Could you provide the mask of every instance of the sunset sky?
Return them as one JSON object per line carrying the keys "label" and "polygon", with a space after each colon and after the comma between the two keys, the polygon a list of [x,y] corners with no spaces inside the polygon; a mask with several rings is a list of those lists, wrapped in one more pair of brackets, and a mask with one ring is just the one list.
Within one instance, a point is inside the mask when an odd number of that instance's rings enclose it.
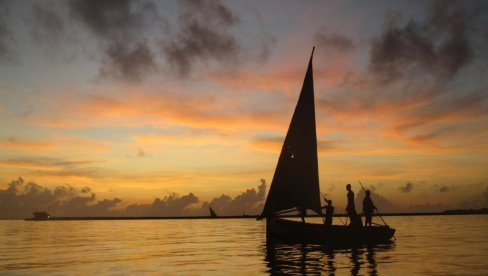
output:
{"label": "sunset sky", "polygon": [[329,195],[341,211],[346,201],[345,183],[352,183],[354,192],[360,192],[359,180],[372,189],[378,198],[402,211],[436,211],[451,208],[480,208],[488,205],[488,3],[483,1],[137,1],[0,1],[0,192],[6,193],[10,183],[20,177],[53,191],[59,186],[70,187],[82,193],[88,187],[98,200],[118,198],[123,201],[117,204],[149,203],[173,193],[178,197],[193,193],[201,204],[224,194],[234,198],[252,188],[257,190],[262,178],[271,183],[281,146],[299,94],[311,50],[315,45],[314,64],[315,96],[321,191]]}

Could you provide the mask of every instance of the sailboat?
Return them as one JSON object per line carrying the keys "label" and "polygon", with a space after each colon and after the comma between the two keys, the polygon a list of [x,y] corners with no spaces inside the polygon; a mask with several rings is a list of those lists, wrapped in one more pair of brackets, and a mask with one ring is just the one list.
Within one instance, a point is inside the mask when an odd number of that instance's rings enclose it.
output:
{"label": "sailboat", "polygon": [[[387,225],[365,227],[340,225],[329,225],[305,222],[304,217],[307,210],[311,210],[317,214],[322,216],[318,170],[317,141],[315,117],[313,76],[312,62],[315,46],[311,54],[300,95],[285,139],[282,148],[264,208],[258,219],[266,218],[266,232],[268,240],[281,240],[301,242],[350,244],[366,243],[370,244],[390,241],[396,231]],[[302,216],[302,221],[288,220],[279,215],[298,211]]]}
{"label": "sailboat", "polygon": [[215,211],[209,206],[210,217],[213,218],[214,218],[218,217]]}

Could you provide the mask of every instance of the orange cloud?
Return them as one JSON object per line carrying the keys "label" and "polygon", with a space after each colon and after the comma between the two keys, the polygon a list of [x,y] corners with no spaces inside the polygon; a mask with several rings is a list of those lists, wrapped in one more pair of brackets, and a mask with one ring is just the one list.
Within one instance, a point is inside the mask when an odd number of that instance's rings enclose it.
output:
{"label": "orange cloud", "polygon": [[278,137],[274,138],[254,138],[249,141],[250,145],[255,147],[259,149],[270,150],[268,151],[278,152],[280,151],[284,141],[284,137]]}
{"label": "orange cloud", "polygon": [[[162,145],[166,144],[187,145],[194,145],[217,144],[227,144],[231,141],[229,139],[225,139],[221,136],[202,134],[141,134],[132,136],[132,139],[136,142],[142,144],[149,144]],[[238,141],[234,139],[234,143],[237,143]]]}
{"label": "orange cloud", "polygon": [[1,160],[0,163],[1,165],[11,167],[24,169],[35,170],[42,170],[47,171],[45,170],[51,171],[60,169],[59,168],[59,166],[47,163],[41,162],[35,162],[31,160],[17,159],[13,159],[15,160]]}
{"label": "orange cloud", "polygon": [[47,139],[41,140],[34,140],[15,137],[9,137],[0,139],[0,147],[8,150],[33,151],[44,151],[48,150],[52,152],[63,152],[68,150],[71,152],[75,151],[80,152],[107,152],[109,149],[108,145],[104,142],[99,140],[88,138],[57,134],[49,136]]}
{"label": "orange cloud", "polygon": [[29,140],[12,137],[8,137],[6,138],[0,139],[0,146],[7,148],[7,149],[12,148],[20,150],[51,150],[57,147],[57,145],[51,142],[39,140]]}
{"label": "orange cloud", "polygon": [[[284,141],[284,137],[257,137],[249,140],[248,142],[250,145],[256,148],[274,152],[280,152]],[[318,140],[317,142],[318,150],[319,154],[325,152],[329,153],[337,151],[343,152],[344,149],[339,148],[337,141],[325,140]]]}
{"label": "orange cloud", "polygon": [[[54,112],[48,112],[30,120],[42,126],[67,128],[79,128],[117,126],[129,127],[133,128],[145,126],[166,127],[172,125],[181,125],[200,129],[209,128],[224,131],[238,131],[242,128],[276,128],[276,122],[280,122],[282,117],[280,111],[256,111],[240,105],[241,101],[235,101],[235,97],[217,97],[216,93],[209,92],[193,97],[176,93],[163,93],[157,95],[138,91],[119,95],[117,99],[105,95],[95,94],[90,94],[78,99],[63,99]],[[55,114],[63,114],[62,119]]]}
{"label": "orange cloud", "polygon": [[225,71],[213,71],[209,73],[209,77],[214,81],[220,84],[237,90],[252,91],[271,91],[290,92],[292,88],[296,88],[300,89],[305,70],[288,70],[286,71],[280,70],[262,73],[258,71],[250,70],[248,71],[229,72]]}

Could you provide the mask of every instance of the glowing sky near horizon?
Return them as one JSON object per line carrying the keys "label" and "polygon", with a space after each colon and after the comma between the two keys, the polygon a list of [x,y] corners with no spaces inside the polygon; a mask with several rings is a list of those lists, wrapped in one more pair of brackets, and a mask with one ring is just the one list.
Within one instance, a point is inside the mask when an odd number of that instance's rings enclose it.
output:
{"label": "glowing sky near horizon", "polygon": [[344,204],[346,182],[359,191],[358,179],[385,198],[406,209],[416,205],[422,211],[437,206],[453,208],[480,208],[488,205],[488,55],[488,5],[483,1],[359,1],[13,1],[1,1],[0,7],[0,189],[5,189],[9,182],[20,177],[47,187],[66,185],[91,188],[100,199],[118,197],[131,202],[148,202],[172,192],[179,194],[195,193],[202,201],[225,194],[234,196],[259,184],[261,177],[271,182],[281,146],[301,87],[311,49],[315,45],[314,72],[321,189],[340,205]]}

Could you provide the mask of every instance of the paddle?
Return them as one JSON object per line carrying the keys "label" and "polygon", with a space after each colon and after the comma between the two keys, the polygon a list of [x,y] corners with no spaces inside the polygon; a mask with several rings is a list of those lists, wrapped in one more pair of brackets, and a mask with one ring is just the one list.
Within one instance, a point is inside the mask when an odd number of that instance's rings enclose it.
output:
{"label": "paddle", "polygon": [[[382,217],[377,207],[375,205],[375,209],[380,218],[386,227],[387,226],[388,226]],[[366,190],[362,184],[360,180],[359,182],[364,192],[366,193]]]}

